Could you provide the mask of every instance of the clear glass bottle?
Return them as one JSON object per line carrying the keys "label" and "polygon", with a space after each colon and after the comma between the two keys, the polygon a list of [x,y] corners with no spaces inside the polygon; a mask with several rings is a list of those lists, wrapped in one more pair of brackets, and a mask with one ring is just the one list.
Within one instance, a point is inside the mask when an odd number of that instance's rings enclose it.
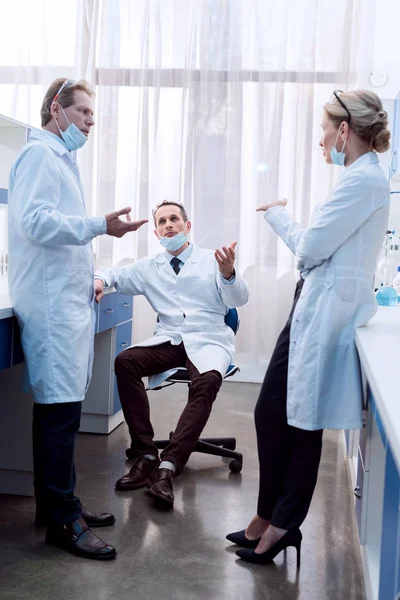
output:
{"label": "clear glass bottle", "polygon": [[385,237],[384,243],[380,260],[378,261],[376,273],[377,286],[383,283],[384,286],[391,286],[394,279],[397,273],[397,267],[400,262],[398,255],[399,253],[398,244],[398,240],[395,236],[395,231],[387,231]]}
{"label": "clear glass bottle", "polygon": [[393,281],[393,287],[395,290],[398,296],[397,303],[400,304],[400,266],[398,266],[397,271],[398,271],[396,276]]}

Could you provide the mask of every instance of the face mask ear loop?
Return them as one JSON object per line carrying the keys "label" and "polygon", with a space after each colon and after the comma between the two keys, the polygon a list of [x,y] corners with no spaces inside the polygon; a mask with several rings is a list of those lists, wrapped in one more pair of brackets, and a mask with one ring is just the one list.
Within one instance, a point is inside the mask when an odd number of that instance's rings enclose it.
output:
{"label": "face mask ear loop", "polygon": [[348,135],[347,135],[345,140],[344,141],[341,151],[342,152],[343,152],[346,145],[348,139]]}

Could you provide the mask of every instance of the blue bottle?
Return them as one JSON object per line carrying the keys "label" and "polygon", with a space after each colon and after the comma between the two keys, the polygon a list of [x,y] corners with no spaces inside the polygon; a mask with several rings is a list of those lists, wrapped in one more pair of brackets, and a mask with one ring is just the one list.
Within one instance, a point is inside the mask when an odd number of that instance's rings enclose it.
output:
{"label": "blue bottle", "polygon": [[388,286],[384,286],[382,283],[376,294],[377,304],[383,306],[395,306],[397,303],[397,293],[393,287]]}

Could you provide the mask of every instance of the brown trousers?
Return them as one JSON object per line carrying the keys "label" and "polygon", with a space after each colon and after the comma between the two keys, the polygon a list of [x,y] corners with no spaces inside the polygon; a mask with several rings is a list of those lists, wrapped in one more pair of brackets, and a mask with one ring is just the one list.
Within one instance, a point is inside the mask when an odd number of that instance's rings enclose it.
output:
{"label": "brown trousers", "polygon": [[158,455],[158,451],[153,441],[154,433],[150,418],[150,411],[149,402],[142,379],[143,377],[160,373],[176,367],[185,367],[188,371],[191,382],[188,401],[181,415],[169,444],[162,452],[160,456],[161,460],[172,461],[177,468],[176,475],[181,472],[189,457],[208,420],[212,406],[222,382],[222,378],[219,372],[213,370],[200,374],[192,362],[188,358],[183,343],[176,345],[167,342],[156,346],[146,347],[136,347],[125,350],[116,357],[115,368],[120,399],[125,419],[128,426],[131,438],[131,447],[136,454],[149,454]]}

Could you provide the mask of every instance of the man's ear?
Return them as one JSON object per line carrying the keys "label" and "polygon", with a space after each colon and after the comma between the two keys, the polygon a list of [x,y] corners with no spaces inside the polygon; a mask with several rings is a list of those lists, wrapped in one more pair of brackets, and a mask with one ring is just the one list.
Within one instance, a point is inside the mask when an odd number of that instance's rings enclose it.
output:
{"label": "man's ear", "polygon": [[159,238],[160,240],[160,237],[156,229],[154,229],[154,232],[158,240]]}
{"label": "man's ear", "polygon": [[188,221],[186,223],[187,232],[189,233],[191,229],[191,223],[192,222]]}
{"label": "man's ear", "polygon": [[53,103],[50,109],[51,116],[57,120],[60,118],[61,108],[60,104],[57,102],[53,102]]}

